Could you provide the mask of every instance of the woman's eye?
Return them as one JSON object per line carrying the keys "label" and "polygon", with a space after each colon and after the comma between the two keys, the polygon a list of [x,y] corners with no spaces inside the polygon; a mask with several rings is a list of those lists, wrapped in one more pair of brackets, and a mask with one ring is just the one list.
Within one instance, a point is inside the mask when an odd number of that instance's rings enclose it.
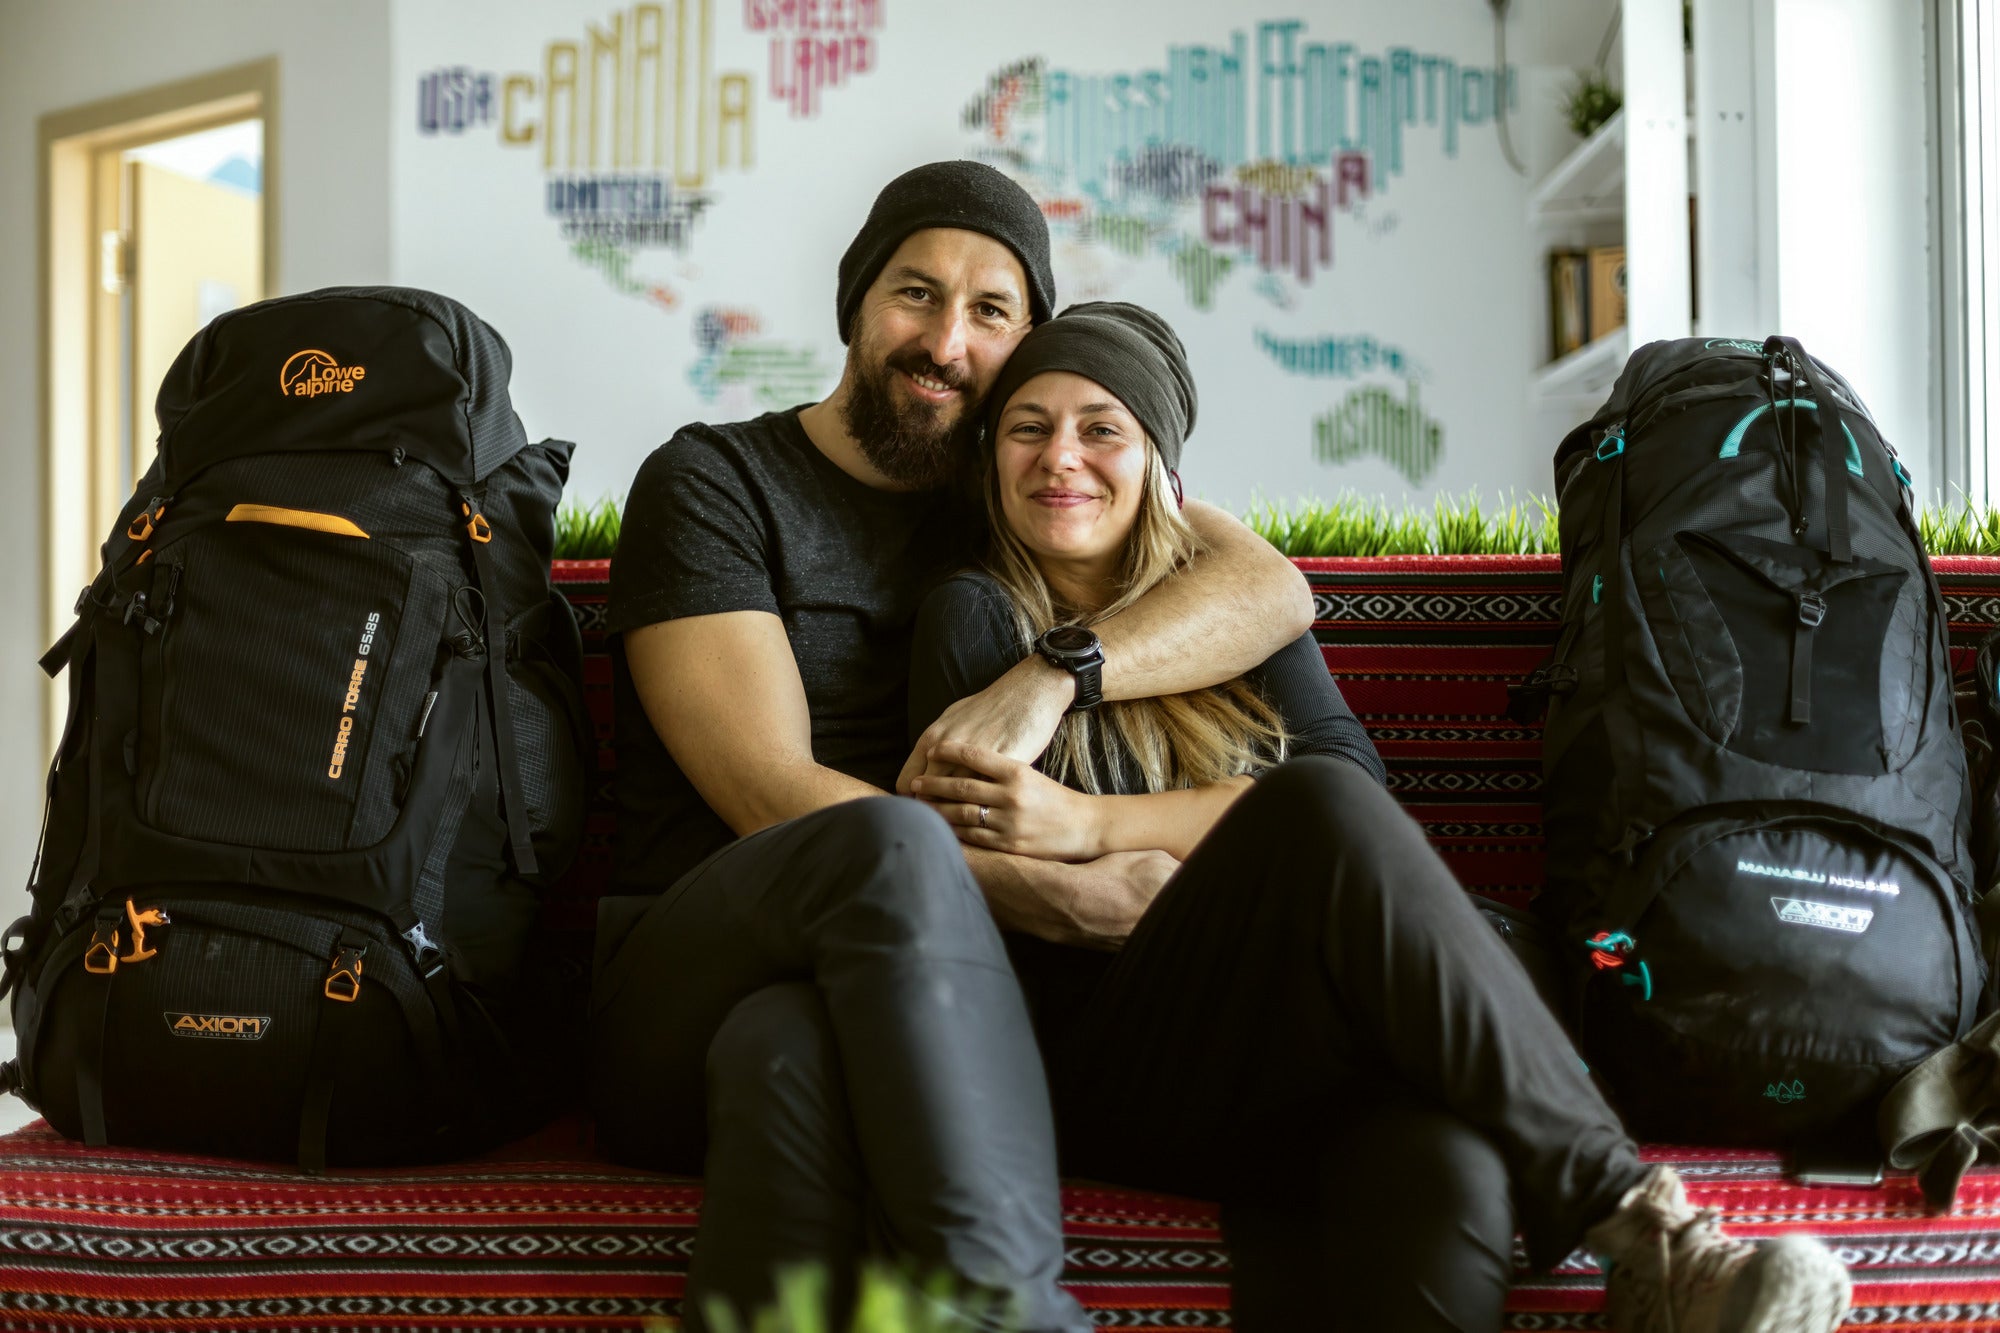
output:
{"label": "woman's eye", "polygon": [[976,307],[977,312],[985,319],[1001,319],[1005,317],[1005,312],[996,306],[986,303],[982,303]]}
{"label": "woman's eye", "polygon": [[912,287],[903,289],[905,295],[914,300],[923,301],[929,299],[930,293],[925,289]]}

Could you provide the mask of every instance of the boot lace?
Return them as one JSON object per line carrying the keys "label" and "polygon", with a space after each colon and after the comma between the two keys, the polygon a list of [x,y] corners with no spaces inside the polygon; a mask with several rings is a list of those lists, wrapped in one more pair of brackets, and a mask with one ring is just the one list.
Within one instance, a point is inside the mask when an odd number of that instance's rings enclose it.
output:
{"label": "boot lace", "polygon": [[1651,1225],[1657,1247],[1658,1269],[1657,1285],[1648,1294],[1665,1333],[1680,1333],[1672,1294],[1677,1285],[1690,1297],[1704,1289],[1721,1283],[1755,1246],[1721,1234],[1719,1211],[1708,1207],[1690,1213],[1683,1208],[1676,1209],[1663,1200],[1649,1197],[1635,1200],[1633,1206]]}

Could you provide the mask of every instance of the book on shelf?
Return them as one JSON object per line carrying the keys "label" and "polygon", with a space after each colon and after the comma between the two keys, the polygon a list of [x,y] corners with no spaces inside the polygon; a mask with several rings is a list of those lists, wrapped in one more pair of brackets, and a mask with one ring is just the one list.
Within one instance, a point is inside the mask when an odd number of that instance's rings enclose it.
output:
{"label": "book on shelf", "polygon": [[1548,263],[1551,338],[1549,354],[1552,361],[1580,349],[1588,339],[1589,305],[1588,251],[1558,248],[1549,252]]}
{"label": "book on shelf", "polygon": [[1592,247],[1587,253],[1588,275],[1588,341],[1595,341],[1626,324],[1626,253],[1624,245]]}

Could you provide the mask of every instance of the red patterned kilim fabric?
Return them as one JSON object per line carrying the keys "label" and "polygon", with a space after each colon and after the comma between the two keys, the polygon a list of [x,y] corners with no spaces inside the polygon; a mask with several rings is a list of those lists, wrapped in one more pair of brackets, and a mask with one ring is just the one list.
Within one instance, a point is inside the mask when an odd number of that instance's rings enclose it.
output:
{"label": "red patterned kilim fabric", "polygon": [[[145,1329],[625,1329],[677,1313],[700,1200],[699,1183],[620,1168],[598,1159],[572,1119],[496,1155],[455,1166],[305,1176],[286,1168],[122,1150],[88,1150],[36,1126],[0,1140],[0,1330]],[[1506,685],[1532,669],[1554,638],[1558,576],[1554,557],[1395,558],[1303,561],[1319,607],[1316,629],[1330,668],[1388,762],[1392,787],[1470,889],[1521,900],[1540,884],[1539,729],[1505,720]],[[1773,1154],[1660,1147],[1647,1156],[1679,1164],[1697,1204],[1715,1207],[1746,1236],[1802,1229],[1825,1238],[1856,1271],[1855,1324],[1917,1330],[2000,1330],[2000,1172],[1975,1172],[1950,1218],[1925,1218],[1913,1183],[1894,1176],[1880,1189],[1805,1188],[1787,1183]],[[1212,1204],[1075,1184],[1064,1191],[1069,1284],[1103,1327],[1146,1331],[1228,1327],[1228,1260]],[[609,862],[609,664],[602,654],[604,563],[578,563],[557,569],[585,627],[591,699],[605,760],[583,857],[550,902],[550,927],[577,968]],[[1601,1275],[1579,1254],[1551,1274],[1524,1278],[1509,1303],[1508,1329],[1601,1329]],[[2000,620],[2000,560],[1937,560],[1960,653]]]}

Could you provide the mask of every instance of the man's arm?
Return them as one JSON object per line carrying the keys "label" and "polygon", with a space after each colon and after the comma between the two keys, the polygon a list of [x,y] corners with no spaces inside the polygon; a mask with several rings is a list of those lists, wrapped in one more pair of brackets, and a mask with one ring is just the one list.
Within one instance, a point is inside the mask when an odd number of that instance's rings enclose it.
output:
{"label": "man's arm", "polygon": [[[1124,611],[1094,627],[1104,647],[1103,694],[1107,700],[1152,697],[1214,686],[1251,670],[1311,627],[1312,599],[1303,577],[1289,560],[1224,510],[1201,502],[1189,502],[1185,516],[1210,550]],[[984,690],[950,705],[921,736],[898,778],[897,791],[910,792],[910,780],[926,770],[930,750],[946,740],[960,741],[1031,762],[1041,754],[1074,696],[1074,679],[1033,653]]]}
{"label": "man's arm", "polygon": [[705,802],[740,836],[842,801],[884,793],[870,784],[814,762],[809,708],[798,669],[780,618],[764,611],[734,611],[666,621],[624,633],[624,650],[636,690],[652,727]]}

